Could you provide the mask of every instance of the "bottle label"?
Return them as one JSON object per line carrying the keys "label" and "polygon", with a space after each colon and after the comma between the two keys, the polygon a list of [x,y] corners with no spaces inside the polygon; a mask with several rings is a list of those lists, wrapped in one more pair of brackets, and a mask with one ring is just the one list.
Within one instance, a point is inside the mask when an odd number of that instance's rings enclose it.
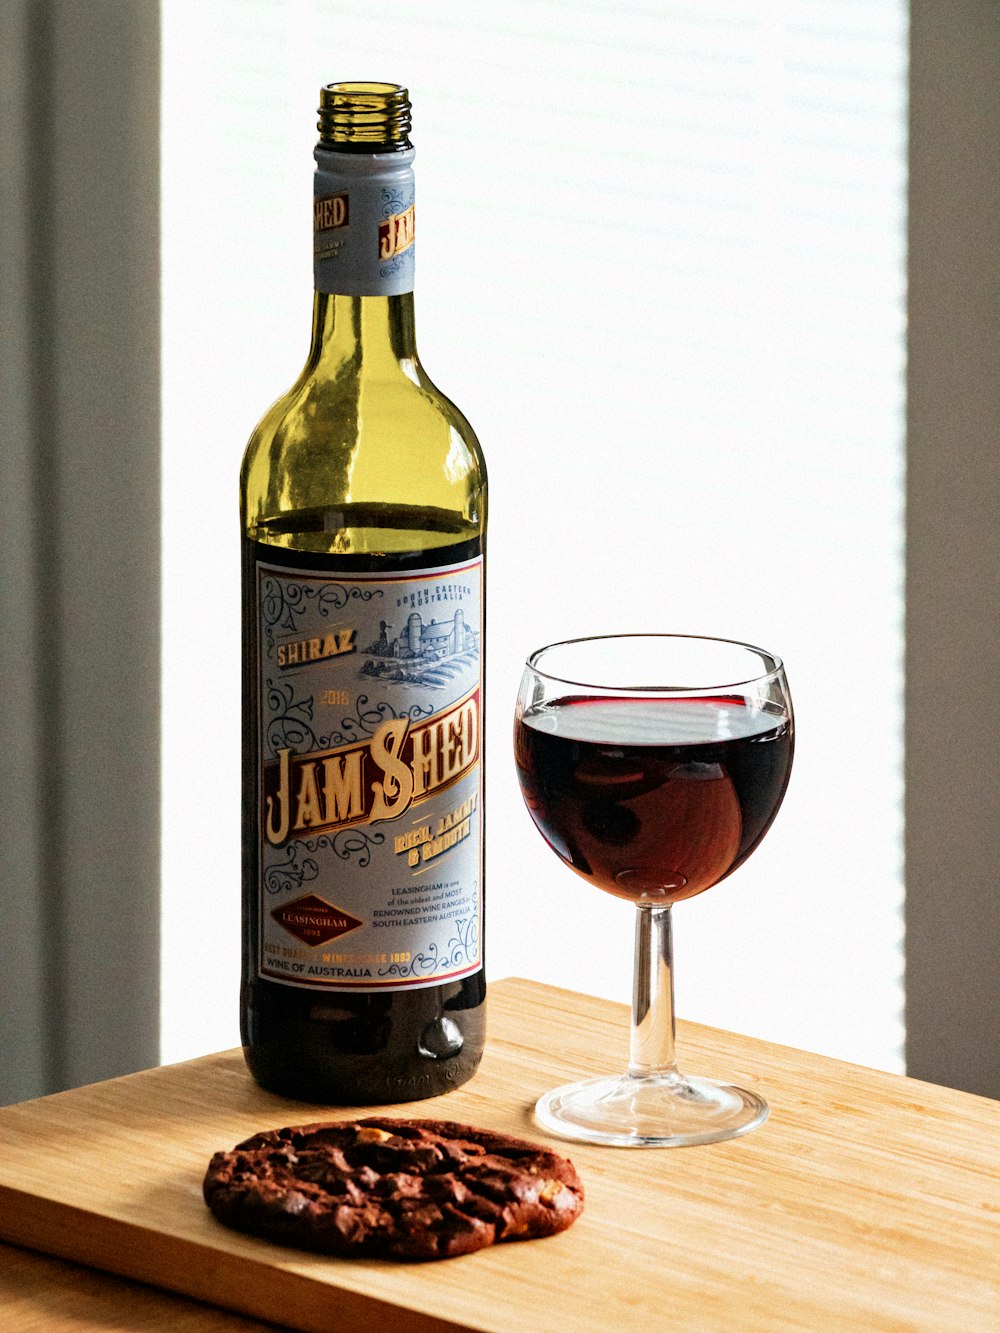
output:
{"label": "bottle label", "polygon": [[481,557],[458,564],[391,575],[336,572],[271,561],[258,549],[255,571],[257,660],[259,975],[274,982],[329,990],[402,990],[456,979],[481,969],[482,824]]}
{"label": "bottle label", "polygon": [[354,155],[316,148],[317,168],[314,179],[314,275],[317,292],[363,296],[397,295],[413,291],[415,240],[413,149],[392,153]]}

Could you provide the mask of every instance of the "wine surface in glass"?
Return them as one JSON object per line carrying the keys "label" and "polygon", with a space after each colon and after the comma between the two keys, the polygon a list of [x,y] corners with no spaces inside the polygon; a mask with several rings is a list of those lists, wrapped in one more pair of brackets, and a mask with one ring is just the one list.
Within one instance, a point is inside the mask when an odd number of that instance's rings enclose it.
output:
{"label": "wine surface in glass", "polygon": [[763,837],[782,801],[791,768],[794,735],[788,715],[772,705],[753,709],[741,695],[709,697],[566,697],[553,700],[515,719],[515,756],[520,783],[532,820],[561,860],[608,892],[633,901],[667,904],[690,897],[718,883],[748,857]]}

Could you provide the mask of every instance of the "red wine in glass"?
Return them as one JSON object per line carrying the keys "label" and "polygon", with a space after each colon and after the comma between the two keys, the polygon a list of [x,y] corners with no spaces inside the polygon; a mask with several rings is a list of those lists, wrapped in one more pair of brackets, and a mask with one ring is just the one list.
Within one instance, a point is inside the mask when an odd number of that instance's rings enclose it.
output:
{"label": "red wine in glass", "polygon": [[524,799],[537,828],[563,861],[607,891],[627,899],[672,903],[692,896],[717,883],[746,859],[769,828],[787,786],[792,760],[792,728],[788,716],[774,705],[752,708],[741,695],[711,697],[640,698],[560,697],[515,721],[515,757]]}
{"label": "red wine in glass", "polygon": [[791,702],[782,662],[765,650],[727,640],[667,634],[603,635],[553,644],[532,654],[525,666],[515,711],[514,756],[525,803],[537,828],[562,861],[598,888],[633,903],[637,912],[630,1059],[625,1074],[589,1078],[555,1088],[536,1102],[535,1117],[548,1131],[587,1142],[621,1146],[678,1146],[721,1141],[755,1128],[768,1117],[767,1103],[755,1091],[680,1072],[675,1061],[671,905],[711,887],[737,869],[761,842],[779,808],[789,780],[795,740]]}

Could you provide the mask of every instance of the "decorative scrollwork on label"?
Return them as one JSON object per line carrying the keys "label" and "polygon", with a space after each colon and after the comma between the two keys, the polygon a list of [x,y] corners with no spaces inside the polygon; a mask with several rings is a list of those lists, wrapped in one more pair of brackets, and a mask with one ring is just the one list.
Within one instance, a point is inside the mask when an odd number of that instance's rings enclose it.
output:
{"label": "decorative scrollwork on label", "polygon": [[308,851],[314,852],[324,848],[331,850],[342,861],[352,861],[358,866],[363,868],[369,865],[373,848],[385,843],[384,833],[367,831],[360,827],[356,827],[339,831],[331,836],[324,834],[314,839],[306,840],[304,844]]}
{"label": "decorative scrollwork on label", "polygon": [[307,858],[299,862],[298,857],[299,844],[292,843],[286,846],[284,860],[270,865],[264,873],[263,880],[267,892],[273,895],[291,889],[297,889],[304,883],[314,880],[320,871],[316,860]]}
{"label": "decorative scrollwork on label", "polygon": [[272,714],[266,727],[266,739],[272,757],[276,757],[279,750],[287,749],[295,753],[320,748],[324,741],[317,734],[311,724],[314,717],[314,698],[310,695],[296,700],[293,684],[267,679],[267,710]]}
{"label": "decorative scrollwork on label", "polygon": [[342,745],[355,743],[364,737],[372,737],[383,722],[391,718],[408,718],[411,722],[433,714],[433,705],[421,705],[416,703],[399,711],[385,700],[372,705],[368,695],[359,695],[355,702],[355,715],[341,718],[340,729],[331,733],[323,739],[323,744]]}
{"label": "decorative scrollwork on label", "polygon": [[276,640],[276,630],[285,630],[295,634],[299,629],[301,620],[308,610],[315,609],[323,618],[329,618],[332,613],[343,610],[353,599],[368,603],[373,597],[383,597],[383,589],[358,586],[347,587],[334,581],[300,583],[265,574],[261,586],[261,619],[268,658],[272,656]]}

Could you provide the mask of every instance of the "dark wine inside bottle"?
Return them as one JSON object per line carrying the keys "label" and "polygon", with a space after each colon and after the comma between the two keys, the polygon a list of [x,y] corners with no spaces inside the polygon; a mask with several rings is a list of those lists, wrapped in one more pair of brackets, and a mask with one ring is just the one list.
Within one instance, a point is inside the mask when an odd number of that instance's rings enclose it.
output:
{"label": "dark wine inside bottle", "polygon": [[[244,655],[244,820],[242,1037],[249,1069],[260,1084],[273,1092],[303,1100],[348,1105],[405,1102],[444,1093],[466,1081],[479,1065],[485,1036],[485,982],[483,970],[435,985],[373,990],[287,984],[260,975],[262,915],[261,814],[257,776],[266,757],[261,754],[259,644],[252,643]],[[243,544],[244,625],[251,628],[259,623],[257,565],[308,567],[330,580],[362,573],[392,575],[458,566],[479,556],[481,543],[455,515],[426,508],[369,504],[285,514],[256,526],[255,535]]]}

